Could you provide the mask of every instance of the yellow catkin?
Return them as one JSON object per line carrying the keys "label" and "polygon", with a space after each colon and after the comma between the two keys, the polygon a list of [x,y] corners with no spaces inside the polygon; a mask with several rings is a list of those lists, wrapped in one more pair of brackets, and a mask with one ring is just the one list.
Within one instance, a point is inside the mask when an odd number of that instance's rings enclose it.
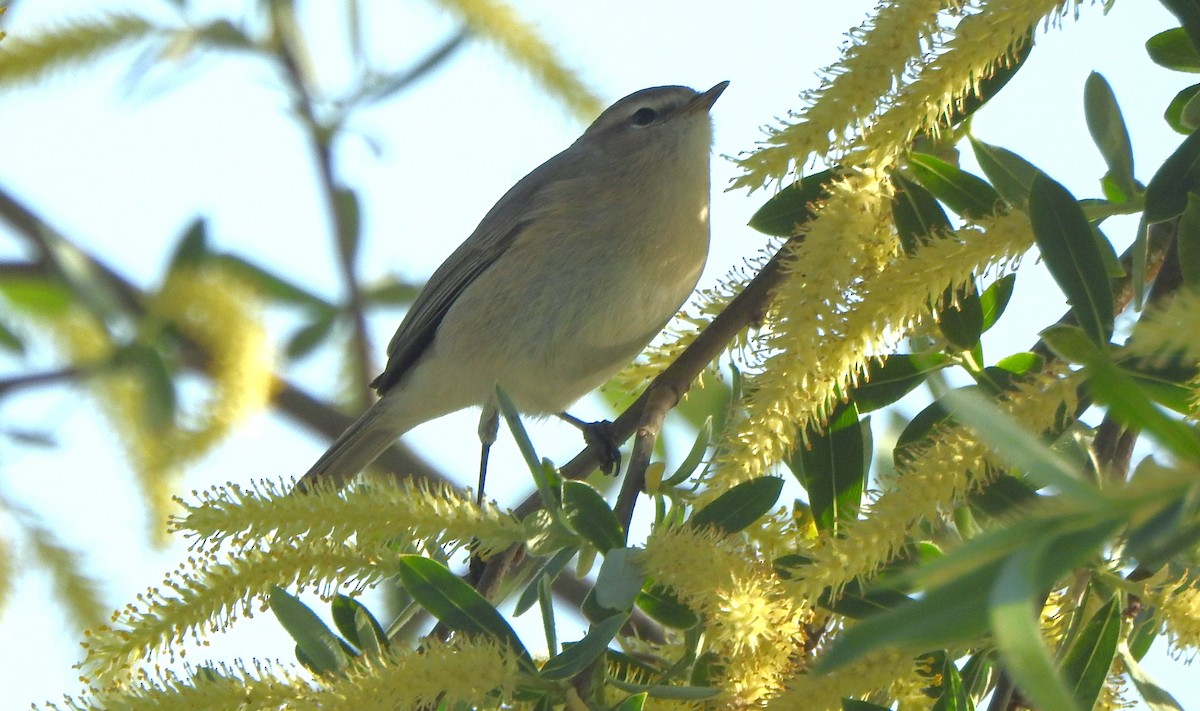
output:
{"label": "yellow catkin", "polygon": [[438,545],[459,545],[475,539],[481,556],[526,539],[531,528],[492,504],[477,505],[471,492],[460,492],[448,484],[410,481],[399,482],[381,478],[336,491],[327,488],[296,497],[287,487],[264,480],[247,486],[231,483],[202,492],[193,492],[192,501],[178,500],[184,513],[172,519],[172,527],[210,549],[228,543],[235,549],[254,545],[263,540],[295,541],[303,539],[355,540],[359,545],[382,544],[406,534],[412,539]]}
{"label": "yellow catkin", "polygon": [[760,703],[780,690],[782,680],[793,674],[803,647],[804,623],[810,618],[808,609],[793,602],[787,595],[769,564],[743,542],[711,532],[682,529],[655,533],[647,542],[643,561],[657,581],[673,589],[677,595],[703,617],[708,648],[720,658],[721,679],[715,683],[725,691],[724,702],[737,706]]}
{"label": "yellow catkin", "polygon": [[354,668],[343,676],[322,680],[319,687],[305,694],[289,707],[297,711],[315,711],[329,709],[342,709],[358,711],[391,711],[395,709],[433,708],[444,704],[445,708],[501,708],[517,685],[519,672],[515,656],[494,640],[470,639],[443,643],[433,640],[426,641],[420,650],[384,654]]}
{"label": "yellow catkin", "polygon": [[[776,292],[776,304],[764,346],[771,353],[747,390],[744,418],[730,427],[720,449],[719,466],[704,497],[712,497],[736,483],[762,475],[792,451],[806,426],[819,426],[839,394],[856,383],[871,359],[884,354],[920,321],[929,318],[932,304],[939,302],[947,286],[964,284],[975,274],[1013,261],[1032,246],[1033,240],[1027,217],[1020,212],[985,220],[927,244],[910,257],[896,256],[884,236],[871,241],[875,248],[856,246],[853,236],[867,229],[886,230],[876,224],[885,218],[875,213],[884,207],[872,203],[868,218],[855,220],[856,211],[832,199],[799,249],[788,277]],[[835,208],[827,224],[824,218],[830,206]]]}
{"label": "yellow catkin", "polygon": [[454,14],[478,37],[490,42],[517,64],[525,68],[544,89],[568,106],[578,117],[589,120],[599,114],[603,104],[582,82],[574,71],[568,69],[561,59],[530,24],[526,22],[506,3],[495,0],[438,0],[438,4]]}
{"label": "yellow catkin", "polygon": [[[239,280],[216,267],[175,271],[150,302],[142,327],[151,332],[169,323],[210,353],[211,396],[193,409],[178,409],[174,422],[150,422],[148,402],[163,396],[151,389],[162,386],[147,377],[147,370],[134,363],[124,367],[102,370],[86,381],[121,439],[129,460],[140,480],[154,520],[164,520],[171,506],[178,473],[183,466],[200,458],[228,435],[234,426],[265,406],[270,396],[273,357],[266,330],[260,319],[257,293]],[[49,322],[73,362],[87,368],[102,363],[113,356],[116,346],[105,329],[90,313],[73,309]],[[160,537],[165,529],[155,525],[153,533]]]}
{"label": "yellow catkin", "polygon": [[64,698],[63,707],[51,702],[45,708],[67,711],[160,711],[164,709],[186,709],[190,711],[225,711],[229,709],[253,709],[260,711],[291,709],[293,700],[307,687],[307,682],[296,671],[256,661],[249,665],[241,661],[235,664],[211,663],[199,668],[185,665],[183,672],[161,669],[141,672],[128,679],[110,682],[102,687],[93,687],[80,696]]}
{"label": "yellow catkin", "polygon": [[871,654],[834,672],[826,674],[803,673],[787,681],[785,690],[767,704],[767,708],[780,710],[803,709],[807,711],[841,711],[843,698],[863,696],[877,690],[886,690],[899,683],[905,683],[918,674],[913,658],[892,650],[882,650]]}
{"label": "yellow catkin", "polygon": [[848,152],[847,161],[852,164],[861,162],[871,165],[888,165],[908,150],[913,137],[922,132],[935,131],[952,110],[955,104],[974,91],[980,81],[989,76],[1008,58],[1030,30],[1046,20],[1060,16],[1067,3],[1063,0],[976,0],[953,29],[949,40],[942,44],[931,61],[924,65],[914,79],[896,92],[890,108],[879,116],[864,132],[861,144]]}
{"label": "yellow catkin", "polygon": [[97,583],[84,574],[82,561],[76,552],[64,547],[59,539],[50,531],[38,525],[30,525],[25,529],[31,549],[40,564],[53,580],[53,591],[77,629],[85,629],[99,624],[104,618],[106,606],[101,600]]}
{"label": "yellow catkin", "polygon": [[112,625],[90,630],[85,641],[86,656],[82,666],[89,678],[105,680],[120,677],[152,657],[165,655],[172,661],[186,639],[203,643],[209,633],[224,630],[240,617],[251,617],[275,585],[287,588],[298,585],[313,588],[325,598],[341,590],[353,594],[399,572],[394,549],[387,544],[363,545],[315,539],[304,541],[301,547],[282,542],[251,551],[239,551],[235,558],[225,560],[212,553],[198,553],[165,577],[160,587],[151,588],[112,616]]}
{"label": "yellow catkin", "polygon": [[761,146],[737,161],[745,173],[734,180],[733,186],[753,189],[783,179],[794,167],[804,165],[811,155],[821,156],[844,144],[851,132],[865,124],[895,88],[901,85],[905,75],[933,45],[939,26],[938,18],[945,4],[944,0],[912,0],[908,2],[881,2],[869,20],[849,33],[849,42],[838,62],[825,69],[822,84],[818,89],[801,94],[807,106],[796,114],[795,120],[771,131]]}
{"label": "yellow catkin", "polygon": [[[864,516],[842,524],[836,537],[826,534],[812,541],[801,553],[813,561],[803,567],[795,578],[785,583],[799,601],[815,599],[827,588],[840,589],[851,580],[869,576],[900,549],[923,522],[933,520],[962,502],[970,492],[990,481],[997,469],[991,462],[991,451],[962,426],[946,428],[937,434],[905,463],[891,488],[868,506]],[[999,403],[1000,409],[1030,431],[1042,432],[1054,424],[1062,408],[1071,411],[1076,401],[1079,376],[1068,374],[1064,368],[1053,368],[1029,378],[1017,388],[1016,392]]]}
{"label": "yellow catkin", "polygon": [[1155,582],[1148,585],[1144,596],[1153,607],[1155,617],[1166,631],[1171,651],[1177,655],[1195,656],[1200,649],[1200,589],[1194,580],[1189,580],[1186,575],[1181,578],[1167,578],[1165,571],[1155,578]]}

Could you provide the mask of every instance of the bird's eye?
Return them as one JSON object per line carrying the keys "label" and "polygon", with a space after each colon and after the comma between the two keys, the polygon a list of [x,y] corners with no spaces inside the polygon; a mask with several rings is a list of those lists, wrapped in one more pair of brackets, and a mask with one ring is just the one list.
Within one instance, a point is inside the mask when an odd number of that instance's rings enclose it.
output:
{"label": "bird's eye", "polygon": [[653,108],[643,107],[636,111],[631,118],[633,126],[643,127],[647,126],[654,122],[658,114]]}

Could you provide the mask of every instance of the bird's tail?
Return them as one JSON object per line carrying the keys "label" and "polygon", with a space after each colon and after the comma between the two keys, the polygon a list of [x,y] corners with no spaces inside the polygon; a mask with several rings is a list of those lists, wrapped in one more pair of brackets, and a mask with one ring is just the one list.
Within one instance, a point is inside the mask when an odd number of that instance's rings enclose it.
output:
{"label": "bird's tail", "polygon": [[380,399],[333,442],[329,448],[312,466],[297,483],[297,490],[303,491],[319,484],[340,487],[347,483],[380,455],[390,445],[410,427],[399,426],[394,417],[388,417]]}

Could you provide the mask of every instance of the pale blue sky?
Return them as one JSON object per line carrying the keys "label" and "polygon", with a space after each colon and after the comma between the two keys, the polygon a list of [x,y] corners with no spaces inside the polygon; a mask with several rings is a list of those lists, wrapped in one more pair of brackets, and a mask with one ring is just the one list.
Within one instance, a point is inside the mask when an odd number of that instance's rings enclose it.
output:
{"label": "pale blue sky", "polygon": [[[269,68],[238,56],[202,60],[181,87],[155,99],[122,88],[135,52],[126,52],[89,69],[64,74],[44,88],[0,92],[0,184],[140,284],[155,285],[179,232],[196,214],[208,217],[216,246],[266,263],[332,298],[339,288],[307,151]],[[338,168],[366,205],[363,273],[426,277],[510,184],[575,138],[583,126],[539,91],[527,77],[484,44],[472,44],[435,75],[392,102],[367,112],[353,126],[383,147],[379,157],[361,140],[349,138],[340,147]],[[514,3],[607,102],[647,85],[684,84],[704,88],[726,78],[733,82],[714,110],[717,154],[735,154],[753,147],[762,125],[798,106],[796,94],[817,84],[817,71],[835,59],[845,31],[863,18],[871,1],[726,3],[624,0],[589,4],[528,0]],[[1141,47],[1147,36],[1177,24],[1155,1],[1119,0],[1108,19],[1093,5],[1040,38],[1032,59],[1001,97],[975,118],[977,136],[1025,155],[1080,196],[1096,195],[1104,166],[1087,133],[1082,114],[1083,81],[1091,70],[1104,73],[1126,113],[1141,181],[1181,140],[1160,119],[1165,102],[1190,78],[1151,67]],[[52,426],[64,445],[57,451],[0,449],[0,489],[41,515],[67,543],[82,550],[112,606],[121,605],[173,568],[183,552],[179,544],[162,553],[147,548],[131,475],[94,407],[65,390],[0,400],[0,424]],[[45,579],[25,574],[0,619],[0,711],[76,691],[74,634],[51,604]],[[298,475],[325,445],[280,418],[263,414],[187,474],[185,490],[220,482]],[[455,27],[433,4],[364,2],[372,10],[371,45],[394,67],[420,55]],[[766,196],[721,192],[735,168],[718,158],[714,161],[713,248],[704,282],[707,286],[766,242],[744,224]],[[1046,277],[1023,268],[1011,311],[991,335],[992,343],[1025,344],[1064,307],[1061,295]],[[466,483],[474,484],[476,415],[468,411],[425,426],[408,436]],[[289,658],[290,653],[272,619],[243,624],[206,654]],[[59,18],[79,17],[101,6],[85,0],[59,0],[53,3],[22,2],[3,21],[13,37]],[[324,80],[337,87],[338,21],[334,13],[314,17],[329,51],[317,50]],[[550,422],[534,429],[541,454],[560,460],[578,450],[577,438]],[[340,373],[329,358],[314,358],[292,374],[317,392],[333,392]],[[1200,698],[1200,686],[1162,662],[1162,642],[1152,654],[1169,687]],[[522,471],[510,439],[502,434],[494,467]],[[397,318],[377,318],[375,337],[380,356]],[[1108,226],[1119,251],[1132,239],[1129,221]],[[104,8],[144,7],[168,19],[167,3],[104,3]],[[498,486],[491,493],[509,504],[521,497]],[[583,403],[575,414],[600,416],[597,405]],[[11,240],[0,240],[0,255],[14,254]],[[212,2],[210,7],[241,7],[239,2]],[[0,360],[7,373],[22,366]]]}

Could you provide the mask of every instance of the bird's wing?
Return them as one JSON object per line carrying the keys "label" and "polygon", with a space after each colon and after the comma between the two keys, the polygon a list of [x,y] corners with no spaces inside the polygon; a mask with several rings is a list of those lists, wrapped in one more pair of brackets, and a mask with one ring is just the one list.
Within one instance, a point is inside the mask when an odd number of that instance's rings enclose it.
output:
{"label": "bird's wing", "polygon": [[432,343],[441,322],[452,305],[477,277],[494,264],[507,250],[527,224],[525,220],[540,191],[567,162],[564,151],[540,166],[512,187],[485,216],[476,229],[433,274],[415,300],[388,346],[388,362],[384,371],[370,384],[381,396],[397,383]]}

